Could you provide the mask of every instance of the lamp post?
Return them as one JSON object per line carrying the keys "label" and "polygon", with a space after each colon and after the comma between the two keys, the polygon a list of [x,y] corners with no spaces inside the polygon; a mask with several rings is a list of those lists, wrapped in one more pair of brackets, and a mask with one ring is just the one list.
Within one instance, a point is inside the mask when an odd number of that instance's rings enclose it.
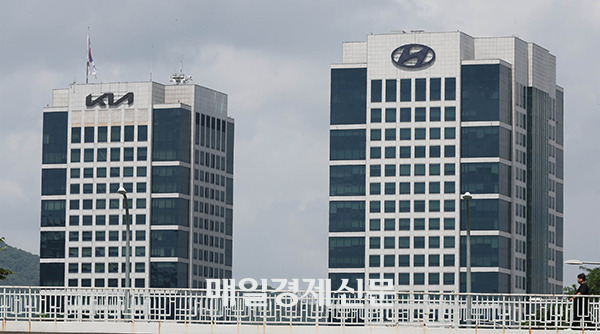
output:
{"label": "lamp post", "polygon": [[131,270],[130,253],[130,228],[129,209],[127,195],[127,193],[124,187],[120,187],[117,192],[123,196],[124,203],[126,211],[126,266],[125,271],[126,277],[125,279],[126,283],[126,287],[125,310],[128,315],[129,311],[129,289],[131,286],[130,274]]}
{"label": "lamp post", "polygon": [[600,265],[600,262],[592,261],[584,261],[576,259],[572,259],[564,262],[564,264],[573,265],[579,265],[579,266],[584,264],[595,265]]}
{"label": "lamp post", "polygon": [[470,323],[471,305],[471,243],[470,236],[471,238],[470,219],[470,213],[469,202],[472,198],[471,192],[467,192],[461,196],[466,202],[466,282],[467,304],[467,315],[468,319],[467,323]]}

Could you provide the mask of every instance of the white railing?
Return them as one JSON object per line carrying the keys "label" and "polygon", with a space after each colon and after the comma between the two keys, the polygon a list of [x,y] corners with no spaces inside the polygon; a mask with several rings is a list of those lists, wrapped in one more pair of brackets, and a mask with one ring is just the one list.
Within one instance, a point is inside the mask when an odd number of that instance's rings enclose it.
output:
{"label": "white railing", "polygon": [[[561,329],[582,326],[598,330],[600,315],[600,296],[589,296],[582,307],[575,307],[567,295],[485,294],[426,293],[389,293],[383,296],[379,293],[331,293],[330,305],[324,305],[323,300],[314,295],[301,292],[267,291],[265,301],[261,306],[250,306],[254,296],[236,291],[227,302],[219,296],[215,297],[200,289],[148,289],[84,288],[12,287],[0,287],[0,319],[8,321],[111,322],[176,322],[189,324],[294,325],[359,325],[451,327],[455,328],[466,327],[518,329]],[[292,293],[298,298],[289,298]]]}

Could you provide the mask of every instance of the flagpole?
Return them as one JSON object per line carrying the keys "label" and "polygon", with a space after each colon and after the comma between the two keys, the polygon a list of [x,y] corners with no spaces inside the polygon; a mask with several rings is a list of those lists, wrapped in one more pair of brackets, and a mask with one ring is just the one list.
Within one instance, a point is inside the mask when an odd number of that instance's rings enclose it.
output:
{"label": "flagpole", "polygon": [[88,28],[87,38],[86,55],[86,84],[88,84],[89,68],[89,31],[89,26]]}

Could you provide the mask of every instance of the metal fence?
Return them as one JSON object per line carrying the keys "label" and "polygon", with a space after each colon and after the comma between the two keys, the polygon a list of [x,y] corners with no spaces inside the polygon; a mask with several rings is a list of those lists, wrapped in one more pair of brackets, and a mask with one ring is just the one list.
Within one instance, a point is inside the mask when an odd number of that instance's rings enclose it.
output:
{"label": "metal fence", "polygon": [[454,327],[504,328],[509,329],[560,329],[584,326],[593,329],[599,329],[600,309],[600,296],[577,297],[579,301],[577,305],[569,300],[569,295],[486,294],[370,292],[360,293],[332,293],[326,298],[305,292],[267,291],[260,294],[253,294],[236,291],[228,297],[223,294],[217,295],[201,289],[157,289],[0,287],[0,318],[9,321],[51,321],[74,322],[100,321],[113,322],[175,322],[192,324],[295,325],[360,325]]}

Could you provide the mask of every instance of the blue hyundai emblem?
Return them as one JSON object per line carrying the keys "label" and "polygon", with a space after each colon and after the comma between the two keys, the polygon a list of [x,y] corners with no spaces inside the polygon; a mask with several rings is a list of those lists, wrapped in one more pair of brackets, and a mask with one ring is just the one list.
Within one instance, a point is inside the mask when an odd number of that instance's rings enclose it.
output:
{"label": "blue hyundai emblem", "polygon": [[435,52],[429,46],[418,44],[406,44],[395,49],[391,55],[392,62],[399,67],[411,69],[422,68],[432,65],[435,60]]}

